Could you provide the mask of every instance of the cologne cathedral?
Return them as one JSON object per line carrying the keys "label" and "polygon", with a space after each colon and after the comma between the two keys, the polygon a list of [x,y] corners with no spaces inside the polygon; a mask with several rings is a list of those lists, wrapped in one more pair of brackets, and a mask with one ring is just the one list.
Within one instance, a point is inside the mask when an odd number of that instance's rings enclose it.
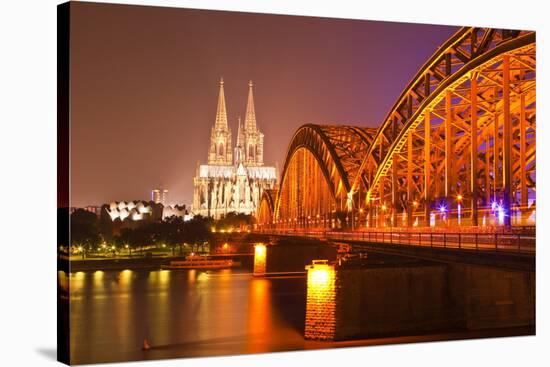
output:
{"label": "cologne cathedral", "polygon": [[263,190],[275,188],[277,179],[277,171],[275,167],[264,166],[263,154],[264,136],[258,128],[256,120],[253,95],[253,83],[249,81],[249,91],[245,117],[243,126],[239,117],[236,143],[233,148],[231,130],[228,125],[228,121],[225,100],[223,79],[221,78],[216,117],[211,133],[207,164],[198,165],[194,182],[193,215],[211,216],[218,219],[231,212],[250,214],[254,215],[260,203]]}

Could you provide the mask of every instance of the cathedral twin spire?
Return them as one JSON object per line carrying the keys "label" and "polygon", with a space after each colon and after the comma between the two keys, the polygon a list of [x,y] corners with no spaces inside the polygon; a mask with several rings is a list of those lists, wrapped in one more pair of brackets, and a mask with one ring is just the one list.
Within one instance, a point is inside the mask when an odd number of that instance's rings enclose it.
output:
{"label": "cathedral twin spire", "polygon": [[225,101],[224,88],[224,82],[222,77],[220,80],[220,87],[218,101],[217,111],[216,115],[215,128],[218,130],[228,130],[227,114]]}
{"label": "cathedral twin spire", "polygon": [[254,104],[253,93],[253,85],[252,81],[249,81],[249,89],[245,121],[245,129],[252,132],[257,130]]}
{"label": "cathedral twin spire", "polygon": [[[221,130],[228,130],[228,123],[226,106],[224,88],[224,82],[222,77],[220,80],[220,85],[217,109],[215,124],[215,128]],[[253,82],[249,80],[249,90],[246,110],[245,121],[245,129],[248,131],[256,131],[257,129],[255,111],[253,93]]]}
{"label": "cathedral twin spire", "polygon": [[[237,139],[237,143],[235,149],[235,164],[242,163],[246,165],[250,165],[259,166],[263,165],[263,134],[257,129],[253,95],[253,83],[249,80],[249,88],[244,127],[244,132],[239,116]],[[208,164],[221,165],[231,165],[233,160],[231,148],[231,131],[228,125],[227,113],[225,99],[223,78],[220,78],[220,85],[216,117],[215,123],[211,133],[211,140],[208,160]]]}

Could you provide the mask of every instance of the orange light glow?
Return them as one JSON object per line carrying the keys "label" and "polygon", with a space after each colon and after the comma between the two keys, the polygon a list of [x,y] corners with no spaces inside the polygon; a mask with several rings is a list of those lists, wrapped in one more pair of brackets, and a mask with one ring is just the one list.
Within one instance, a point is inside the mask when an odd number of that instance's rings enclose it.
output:
{"label": "orange light glow", "polygon": [[329,273],[329,271],[325,269],[312,269],[311,273],[310,274],[309,281],[311,281],[311,286],[318,288],[323,287],[327,287],[330,278]]}
{"label": "orange light glow", "polygon": [[260,276],[265,275],[266,269],[266,246],[260,243],[255,245],[254,266],[254,270],[253,272],[254,276]]}
{"label": "orange light glow", "polygon": [[307,273],[307,290],[306,313],[305,338],[310,339],[329,340],[334,338],[335,326],[336,320],[335,316],[336,304],[336,273],[333,265],[329,265],[327,260],[314,260],[312,265],[306,267]]}

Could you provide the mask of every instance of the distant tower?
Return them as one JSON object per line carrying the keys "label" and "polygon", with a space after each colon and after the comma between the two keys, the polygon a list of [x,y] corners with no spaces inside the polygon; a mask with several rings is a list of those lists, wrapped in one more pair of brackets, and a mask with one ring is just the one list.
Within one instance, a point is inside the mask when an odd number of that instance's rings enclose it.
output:
{"label": "distant tower", "polygon": [[157,188],[156,188],[151,191],[151,198],[153,202],[163,204],[161,205],[166,206],[168,191],[167,189]]}
{"label": "distant tower", "polygon": [[257,127],[253,94],[253,85],[252,81],[249,81],[249,89],[245,120],[244,141],[245,161],[247,165],[254,166],[263,166],[263,144],[264,136]]}
{"label": "distant tower", "polygon": [[208,165],[231,165],[233,162],[232,156],[231,135],[231,131],[228,126],[227,115],[224,91],[224,85],[223,78],[221,78],[215,124],[212,128],[211,132],[210,147],[208,157]]}

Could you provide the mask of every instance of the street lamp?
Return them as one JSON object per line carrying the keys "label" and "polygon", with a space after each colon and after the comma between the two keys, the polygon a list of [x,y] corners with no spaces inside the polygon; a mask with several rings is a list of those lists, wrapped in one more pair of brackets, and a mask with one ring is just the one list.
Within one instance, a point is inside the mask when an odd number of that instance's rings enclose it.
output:
{"label": "street lamp", "polygon": [[458,194],[457,197],[458,206],[457,204],[458,220],[458,225],[462,224],[461,223],[461,203],[463,198],[461,194]]}
{"label": "street lamp", "polygon": [[438,209],[441,214],[442,218],[442,220],[446,225],[447,218],[447,214],[446,216],[447,209],[446,205],[442,203],[443,204],[440,204]]}

